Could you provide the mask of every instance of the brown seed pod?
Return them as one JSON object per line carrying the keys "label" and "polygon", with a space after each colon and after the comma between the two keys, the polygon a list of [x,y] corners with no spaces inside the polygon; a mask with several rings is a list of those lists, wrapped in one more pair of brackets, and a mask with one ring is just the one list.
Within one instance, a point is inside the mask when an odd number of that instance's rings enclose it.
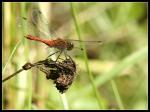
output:
{"label": "brown seed pod", "polygon": [[76,70],[76,65],[74,61],[73,61],[71,57],[69,57],[69,58],[62,61],[59,60],[57,61],[56,62],[50,59],[47,59],[43,61],[42,62],[41,60],[42,64],[38,65],[37,66],[38,69],[46,74],[46,78],[49,79],[50,79],[54,80],[54,84],[56,84],[56,88],[58,89],[60,93],[64,93],[69,87],[72,83],[75,76]]}
{"label": "brown seed pod", "polygon": [[37,67],[38,69],[46,74],[46,78],[48,79],[52,79],[53,80],[59,77],[59,75],[58,70],[59,72],[57,65],[58,63],[52,60],[46,59],[43,63],[42,65],[38,65]]}
{"label": "brown seed pod", "polygon": [[74,75],[68,75],[70,74],[67,75],[63,74],[59,76],[54,82],[56,85],[57,90],[58,89],[60,93],[64,93],[69,87],[72,83],[74,78]]}
{"label": "brown seed pod", "polygon": [[61,72],[60,76],[53,82],[56,84],[56,88],[58,89],[60,93],[64,93],[69,87],[72,83],[75,76],[76,69],[76,65],[74,61],[70,58],[65,60],[61,63],[60,64],[61,68]]}

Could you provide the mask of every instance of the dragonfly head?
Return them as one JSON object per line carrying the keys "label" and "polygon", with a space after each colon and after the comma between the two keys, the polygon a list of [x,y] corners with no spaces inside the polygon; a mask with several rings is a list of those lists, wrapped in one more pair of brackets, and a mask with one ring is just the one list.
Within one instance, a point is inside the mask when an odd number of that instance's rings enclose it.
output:
{"label": "dragonfly head", "polygon": [[74,47],[73,43],[69,41],[67,41],[67,50],[72,50]]}

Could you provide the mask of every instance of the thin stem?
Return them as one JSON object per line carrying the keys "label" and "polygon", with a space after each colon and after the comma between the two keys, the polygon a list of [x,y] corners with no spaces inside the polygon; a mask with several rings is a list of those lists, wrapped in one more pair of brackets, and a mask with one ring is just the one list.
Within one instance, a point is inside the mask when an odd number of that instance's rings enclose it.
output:
{"label": "thin stem", "polygon": [[24,70],[28,70],[32,68],[33,67],[37,66],[44,63],[45,61],[46,60],[40,61],[39,61],[33,64],[29,63],[27,63],[22,67],[23,68],[17,71],[11,75],[7,77],[2,80],[3,83],[16,75]]}
{"label": "thin stem", "polygon": [[17,71],[11,75],[3,79],[2,82],[3,83],[11,78],[24,70],[25,69],[21,69]]}
{"label": "thin stem", "polygon": [[[87,55],[85,49],[85,48],[82,43],[80,45],[82,49],[83,47],[84,54],[85,64],[90,80],[91,84],[93,88],[94,93],[96,97],[100,108],[103,109],[102,102],[101,102],[99,94],[94,83],[94,79],[90,70],[88,62]],[[74,3],[71,3],[71,8],[72,14],[74,21],[75,26],[78,36],[79,40],[81,40],[81,34],[80,29],[76,15]]]}
{"label": "thin stem", "polygon": [[12,58],[17,48],[20,44],[22,41],[21,39],[16,45],[13,50],[9,58],[2,71],[2,75],[3,74],[8,64]]}
{"label": "thin stem", "polygon": [[117,88],[115,81],[112,80],[111,83],[114,93],[116,100],[119,106],[119,108],[123,110],[124,108],[122,101]]}
{"label": "thin stem", "polygon": [[69,109],[68,103],[66,97],[65,93],[60,95],[61,97],[61,99],[63,103],[64,109],[67,110]]}

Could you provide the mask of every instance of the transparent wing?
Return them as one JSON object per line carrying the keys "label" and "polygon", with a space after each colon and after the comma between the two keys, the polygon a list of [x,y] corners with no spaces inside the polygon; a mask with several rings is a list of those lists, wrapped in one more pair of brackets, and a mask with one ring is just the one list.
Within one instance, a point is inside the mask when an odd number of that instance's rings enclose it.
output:
{"label": "transparent wing", "polygon": [[30,10],[28,14],[28,17],[23,17],[24,21],[26,21],[28,25],[28,28],[30,32],[28,33],[31,35],[38,36],[42,38],[48,38],[55,37],[56,35],[56,34],[52,28],[50,30],[50,25],[47,19],[46,18],[38,8],[34,8]]}
{"label": "transparent wing", "polygon": [[36,34],[37,34],[42,38],[50,38],[51,36],[51,32],[49,30],[49,23],[48,22],[42,14],[40,10],[38,9],[31,9],[33,10],[29,11],[29,20],[30,18],[29,23],[34,30]]}

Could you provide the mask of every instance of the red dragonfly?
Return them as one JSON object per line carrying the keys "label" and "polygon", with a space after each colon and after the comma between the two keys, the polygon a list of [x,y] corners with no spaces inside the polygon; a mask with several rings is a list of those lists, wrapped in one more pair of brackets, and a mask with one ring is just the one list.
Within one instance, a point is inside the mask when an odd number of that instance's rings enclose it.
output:
{"label": "red dragonfly", "polygon": [[[57,60],[63,51],[64,51],[66,57],[67,53],[65,51],[67,50],[68,51],[72,50],[74,47],[73,41],[82,42],[88,42],[101,43],[101,41],[84,41],[80,40],[66,39],[59,38],[53,39],[44,39],[37,36],[28,35],[24,37],[28,38],[27,39],[36,41],[41,42],[47,45],[51,48],[55,48],[59,50],[59,51],[52,54],[52,55],[56,53],[60,52],[60,53],[56,60],[57,62]],[[42,15],[40,14],[42,13],[38,10],[39,11],[35,10],[33,13],[33,15],[37,15],[35,16],[38,17],[39,16],[40,17],[41,20],[41,16],[40,16],[38,15]],[[35,21],[37,20],[32,20],[34,26],[35,24],[36,26]],[[30,19],[34,19],[34,16],[33,17]],[[37,26],[36,27],[37,29]]]}
{"label": "red dragonfly", "polygon": [[[101,41],[89,41],[75,40],[63,39],[59,38],[53,39],[43,39],[36,36],[28,35],[24,37],[28,38],[27,39],[41,42],[49,46],[49,47],[58,49],[61,53],[60,54],[65,50],[68,50],[69,51],[73,49],[74,48],[74,44],[70,41],[88,42],[92,42],[101,43]],[[56,60],[60,57],[58,56]],[[66,53],[65,55],[67,55]]]}

